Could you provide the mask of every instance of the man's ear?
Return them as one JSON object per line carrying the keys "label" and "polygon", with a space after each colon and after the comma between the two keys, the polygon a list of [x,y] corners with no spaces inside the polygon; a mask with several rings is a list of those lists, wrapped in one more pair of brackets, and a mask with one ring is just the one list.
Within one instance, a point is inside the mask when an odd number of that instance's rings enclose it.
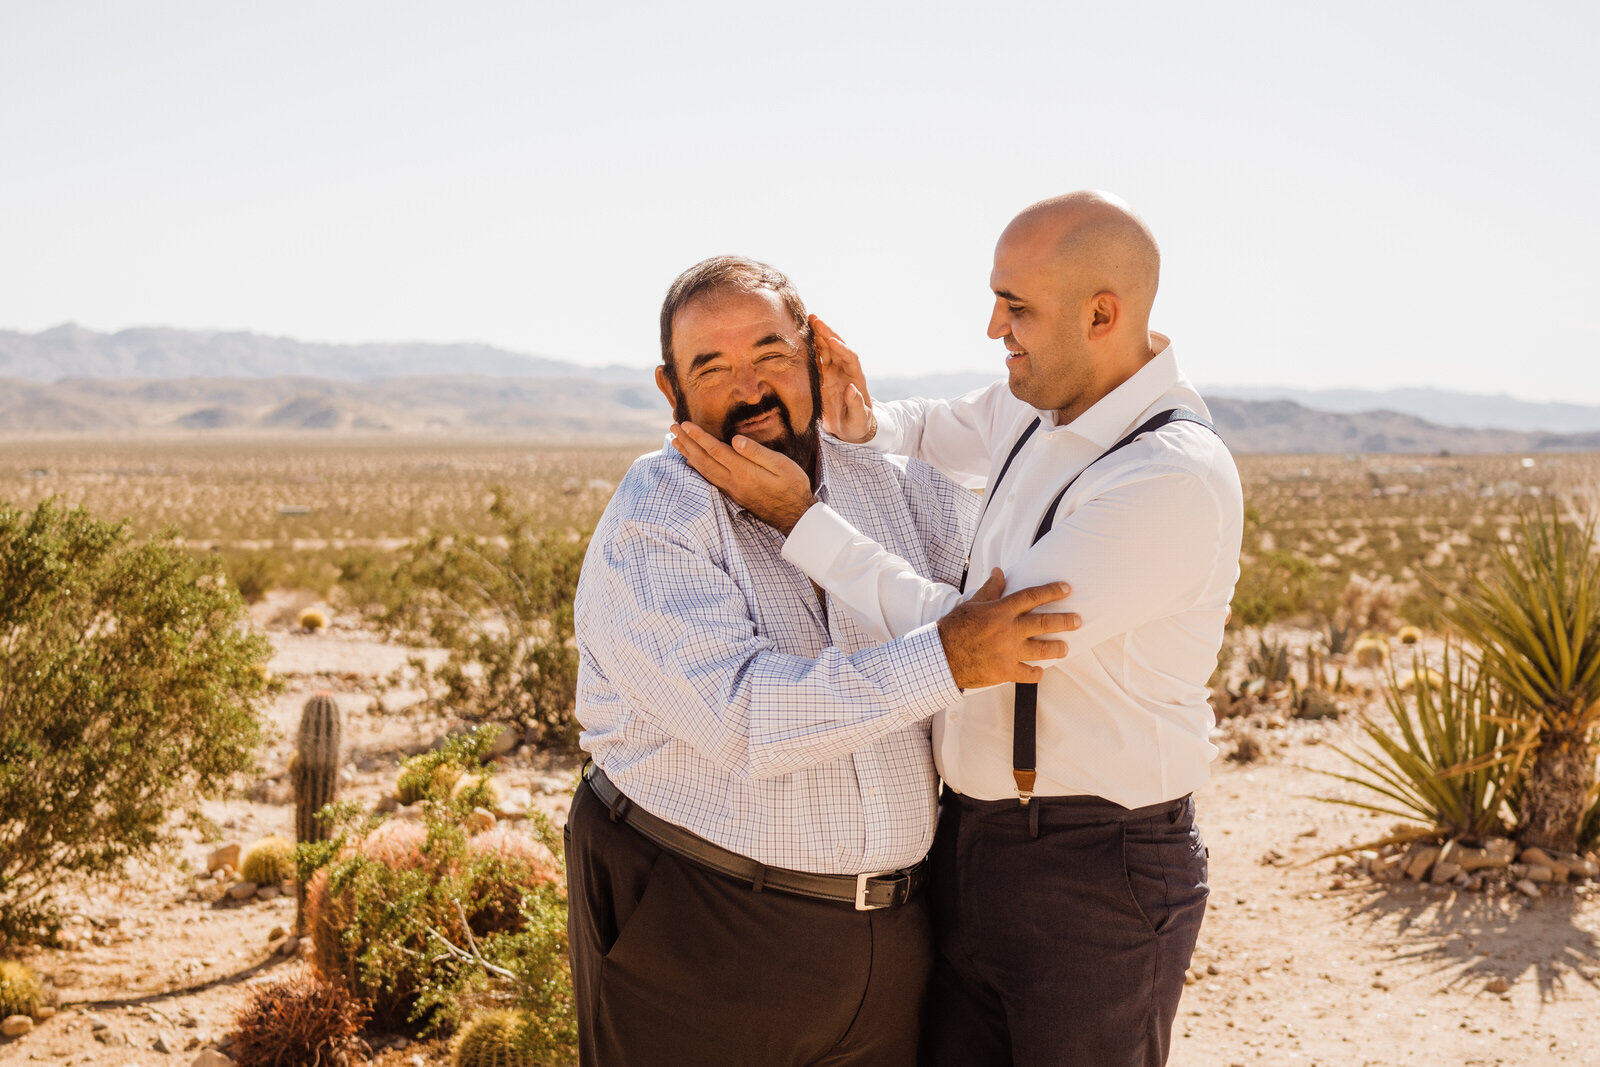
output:
{"label": "man's ear", "polygon": [[676,410],[678,399],[676,389],[665,365],[658,365],[655,372],[656,384],[672,409]]}
{"label": "man's ear", "polygon": [[1103,339],[1112,333],[1119,324],[1121,316],[1120,300],[1113,292],[1103,291],[1092,296],[1088,303],[1088,337],[1093,340]]}

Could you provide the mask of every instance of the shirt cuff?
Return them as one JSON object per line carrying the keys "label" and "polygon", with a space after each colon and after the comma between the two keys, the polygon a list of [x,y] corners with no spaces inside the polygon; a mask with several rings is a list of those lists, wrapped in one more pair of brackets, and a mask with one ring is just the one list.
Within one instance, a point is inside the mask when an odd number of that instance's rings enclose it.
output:
{"label": "shirt cuff", "polygon": [[896,663],[900,692],[900,705],[909,721],[921,721],[958,703],[963,695],[951,675],[937,623],[930,623],[883,647],[892,650],[891,656]]}
{"label": "shirt cuff", "polygon": [[786,538],[781,552],[782,558],[826,588],[829,569],[847,546],[863,536],[845,519],[827,505],[819,502],[805,512]]}

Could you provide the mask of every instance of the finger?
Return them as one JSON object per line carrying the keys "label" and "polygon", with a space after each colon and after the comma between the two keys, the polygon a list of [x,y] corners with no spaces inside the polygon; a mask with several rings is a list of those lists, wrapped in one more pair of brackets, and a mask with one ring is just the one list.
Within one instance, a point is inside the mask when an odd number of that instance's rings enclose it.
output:
{"label": "finger", "polygon": [[725,471],[728,465],[716,457],[705,445],[705,441],[709,439],[712,443],[720,444],[693,424],[673,424],[671,428],[673,446],[696,470],[703,474]]}
{"label": "finger", "polygon": [[780,453],[742,435],[736,435],[731,442],[731,447],[736,454],[769,473],[776,474],[782,472],[782,464],[791,461]]}
{"label": "finger", "polygon": [[991,601],[999,599],[1003,592],[1005,579],[1003,571],[999,568],[994,568],[988,578],[978,590],[969,599],[973,601]]}
{"label": "finger", "polygon": [[1014,675],[1014,681],[1028,683],[1038,683],[1043,677],[1043,668],[1027,663],[1018,663],[1015,668]]}
{"label": "finger", "polygon": [[1020,614],[1030,611],[1037,607],[1066,598],[1070,593],[1070,585],[1064,582],[1057,582],[1026,588],[1010,594],[1005,598],[1010,606],[1015,606]]}
{"label": "finger", "polygon": [[837,343],[842,344],[836,332],[818,316],[810,315],[807,320],[812,327],[814,335],[825,338],[830,344]]}
{"label": "finger", "polygon": [[1068,646],[1066,642],[1061,640],[1046,640],[1034,638],[1024,642],[1024,654],[1029,661],[1050,660],[1056,660],[1065,658],[1068,651]]}
{"label": "finger", "polygon": [[1037,614],[1025,614],[1018,620],[1026,623],[1030,629],[1037,633],[1059,633],[1077,630],[1081,625],[1081,617],[1074,613],[1039,613]]}
{"label": "finger", "polygon": [[675,440],[682,441],[686,447],[695,449],[709,461],[724,467],[730,467],[738,463],[738,455],[730,446],[692,422],[674,424],[672,430]]}

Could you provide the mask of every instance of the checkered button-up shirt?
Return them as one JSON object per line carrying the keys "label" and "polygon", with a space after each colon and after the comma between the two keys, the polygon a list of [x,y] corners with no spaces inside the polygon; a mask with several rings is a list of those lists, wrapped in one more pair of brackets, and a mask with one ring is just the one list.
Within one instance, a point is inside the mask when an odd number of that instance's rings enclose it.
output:
{"label": "checkered button-up shirt", "polygon": [[[819,873],[854,874],[895,869],[918,861],[932,844],[936,779],[929,746],[930,716],[959,699],[934,624],[879,645],[848,616],[821,602],[809,579],[780,557],[784,538],[705,483],[670,446],[636,460],[605,511],[588,549],[574,604],[580,665],[577,705],[583,747],[634,804],[722,846],[768,865]],[[819,497],[931,579],[958,581],[976,519],[978,499],[921,462],[897,460],[823,436]]]}

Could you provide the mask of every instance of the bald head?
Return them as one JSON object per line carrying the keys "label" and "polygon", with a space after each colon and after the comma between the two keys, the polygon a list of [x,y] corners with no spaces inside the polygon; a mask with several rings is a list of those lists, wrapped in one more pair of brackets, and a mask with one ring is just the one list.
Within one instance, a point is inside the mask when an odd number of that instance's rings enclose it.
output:
{"label": "bald head", "polygon": [[1012,393],[1039,409],[1053,409],[1063,425],[1131,376],[1155,355],[1148,323],[1159,280],[1159,250],[1148,228],[1119,198],[1084,190],[1030,205],[1008,225],[997,243],[990,285],[996,298],[988,336],[1003,340]]}
{"label": "bald head", "polygon": [[1057,275],[1070,297],[1081,300],[1099,292],[1112,292],[1121,299],[1130,329],[1145,332],[1159,283],[1160,250],[1149,228],[1120,198],[1099,191],[1078,191],[1040,201],[1020,212],[1001,235],[1001,243],[1012,242]]}

